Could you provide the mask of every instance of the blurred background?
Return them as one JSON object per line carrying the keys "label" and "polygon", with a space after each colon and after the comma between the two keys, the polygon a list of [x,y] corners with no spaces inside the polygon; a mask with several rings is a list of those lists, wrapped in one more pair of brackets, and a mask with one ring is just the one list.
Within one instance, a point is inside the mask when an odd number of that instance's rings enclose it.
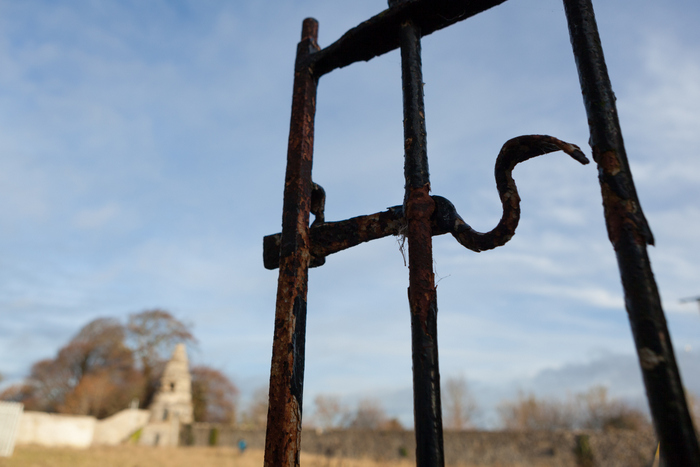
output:
{"label": "blurred background", "polygon": [[[294,58],[303,18],[313,16],[320,22],[319,44],[325,46],[387,5],[379,0],[335,1],[297,0],[66,2],[0,0],[0,310],[4,319],[0,331],[0,389],[22,382],[36,361],[53,358],[87,323],[104,316],[122,322],[145,310],[162,309],[189,326],[198,343],[188,348],[191,362],[221,371],[240,389],[240,405],[251,404],[268,382],[277,274],[262,267],[262,236],[280,231]],[[526,162],[513,172],[522,198],[522,218],[515,237],[505,247],[477,254],[464,249],[449,236],[434,237],[441,372],[444,379],[466,382],[478,408],[473,422],[485,428],[498,426],[497,406],[521,393],[562,399],[603,386],[609,395],[645,409],[645,400],[613,251],[606,234],[595,166],[579,166],[560,152]],[[465,221],[481,232],[495,227],[501,213],[493,175],[494,160],[504,141],[523,134],[548,134],[580,146],[589,157],[587,125],[562,4],[556,0],[507,3],[423,39],[423,53],[428,149],[433,194],[450,198]],[[685,384],[690,392],[700,394],[700,317],[697,304],[680,300],[700,295],[700,157],[700,42],[698,2],[639,0],[632,9],[623,1],[595,2],[598,22],[637,190],[657,242],[650,253]],[[355,408],[368,399],[404,426],[412,427],[410,331],[407,297],[408,273],[397,238],[383,238],[334,255],[309,275],[305,400],[325,396]],[[327,192],[326,221],[379,212],[403,200],[403,143],[399,54],[395,52],[324,76],[318,90],[314,178]]]}

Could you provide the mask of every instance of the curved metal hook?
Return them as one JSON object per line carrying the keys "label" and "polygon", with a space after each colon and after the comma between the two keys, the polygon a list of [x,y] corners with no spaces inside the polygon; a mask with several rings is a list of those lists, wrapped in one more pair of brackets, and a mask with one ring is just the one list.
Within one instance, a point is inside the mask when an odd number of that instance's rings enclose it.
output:
{"label": "curved metal hook", "polygon": [[568,143],[547,135],[527,135],[511,139],[504,144],[497,158],[495,168],[495,175],[497,187],[503,208],[503,214],[497,226],[489,232],[481,233],[474,230],[460,217],[452,203],[448,200],[439,196],[432,196],[436,204],[435,217],[436,234],[445,233],[451,233],[460,244],[473,251],[478,252],[495,248],[503,245],[511,239],[519,222],[520,214],[520,198],[514,181],[511,174],[515,166],[519,163],[541,155],[561,150],[582,164],[588,164],[589,161],[578,146]]}

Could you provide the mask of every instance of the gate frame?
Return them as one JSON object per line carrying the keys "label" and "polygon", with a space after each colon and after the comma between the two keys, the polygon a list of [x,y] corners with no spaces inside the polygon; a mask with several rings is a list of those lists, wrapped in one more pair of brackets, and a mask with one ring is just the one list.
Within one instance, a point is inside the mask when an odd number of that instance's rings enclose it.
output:
{"label": "gate frame", "polygon": [[[510,239],[517,225],[519,213],[517,191],[513,185],[508,195],[515,193],[514,218],[506,219],[507,208],[498,174],[499,164],[507,146],[535,144],[538,154],[517,155],[501,176],[507,177],[515,164],[546,151],[563,150],[582,162],[574,146],[557,140],[535,141],[514,139],[505,144],[497,162],[497,178],[507,224],[491,246],[470,246],[470,242],[480,242],[500,228],[486,234],[475,233],[458,215],[448,200],[430,195],[423,104],[420,38],[500,4],[507,0],[389,0],[389,8],[345,33],[340,39],[323,49],[317,44],[318,22],[311,18],[304,19],[296,59],[281,233],[264,238],[264,264],[269,269],[279,268],[264,466],[271,467],[298,467],[301,442],[308,268],[322,265],[327,255],[373,239],[406,232],[409,248],[409,299],[411,311],[416,456],[417,466],[444,466],[438,361],[436,293],[432,268],[432,236],[451,232],[462,244],[476,251],[500,246]],[[592,154],[598,168],[607,232],[616,254],[627,310],[655,429],[660,442],[662,459],[670,466],[700,465],[700,450],[688,408],[669,333],[647,251],[654,240],[639,203],[628,162],[591,0],[563,0],[571,41],[589,125]],[[326,224],[324,217],[325,192],[311,178],[317,82],[325,74],[358,61],[366,61],[400,47],[404,98],[404,137],[406,192],[404,204],[376,214]],[[312,212],[316,219],[308,226]]]}

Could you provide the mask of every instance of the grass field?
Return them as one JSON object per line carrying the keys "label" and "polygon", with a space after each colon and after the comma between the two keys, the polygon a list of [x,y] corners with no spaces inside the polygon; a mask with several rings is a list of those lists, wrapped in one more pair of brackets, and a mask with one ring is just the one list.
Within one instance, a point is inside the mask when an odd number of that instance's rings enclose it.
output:
{"label": "grass field", "polygon": [[[97,447],[85,450],[62,448],[47,448],[31,446],[21,446],[16,448],[12,458],[0,458],[0,466],[5,467],[190,467],[260,467],[263,463],[263,451],[249,450],[242,454],[237,449],[221,447],[214,448],[206,447],[159,448],[135,446]],[[399,467],[414,466],[409,462],[375,462],[367,460],[343,459],[332,459],[301,453],[301,464],[305,467],[378,467],[382,466]]]}
{"label": "grass field", "polygon": [[[62,448],[48,448],[32,446],[21,446],[16,448],[12,458],[0,458],[0,467],[215,467],[259,467],[263,465],[263,452],[259,450],[248,450],[242,454],[236,449],[224,447],[192,447],[160,448],[127,445],[114,447],[97,447],[85,450]],[[378,462],[369,460],[347,459],[330,459],[320,456],[301,453],[301,463],[302,467],[414,467],[414,463],[407,461],[394,462],[386,461]],[[471,467],[465,464],[453,465],[447,467]],[[520,467],[515,465],[507,467]]]}

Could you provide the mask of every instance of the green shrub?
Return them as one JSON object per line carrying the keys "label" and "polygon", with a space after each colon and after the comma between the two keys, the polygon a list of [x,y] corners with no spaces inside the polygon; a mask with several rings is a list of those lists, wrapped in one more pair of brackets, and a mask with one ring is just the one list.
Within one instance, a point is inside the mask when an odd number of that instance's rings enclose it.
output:
{"label": "green shrub", "polygon": [[575,454],[576,462],[577,467],[594,467],[594,462],[593,453],[590,444],[589,435],[584,434],[576,436]]}
{"label": "green shrub", "polygon": [[209,438],[208,442],[209,446],[216,446],[218,443],[219,433],[219,429],[215,427],[212,427],[209,433]]}
{"label": "green shrub", "polygon": [[192,424],[184,425],[180,434],[181,444],[186,446],[190,446],[194,445],[194,432]]}
{"label": "green shrub", "polygon": [[138,429],[138,430],[131,434],[129,438],[128,437],[128,442],[131,444],[137,444],[142,434],[142,428]]}

